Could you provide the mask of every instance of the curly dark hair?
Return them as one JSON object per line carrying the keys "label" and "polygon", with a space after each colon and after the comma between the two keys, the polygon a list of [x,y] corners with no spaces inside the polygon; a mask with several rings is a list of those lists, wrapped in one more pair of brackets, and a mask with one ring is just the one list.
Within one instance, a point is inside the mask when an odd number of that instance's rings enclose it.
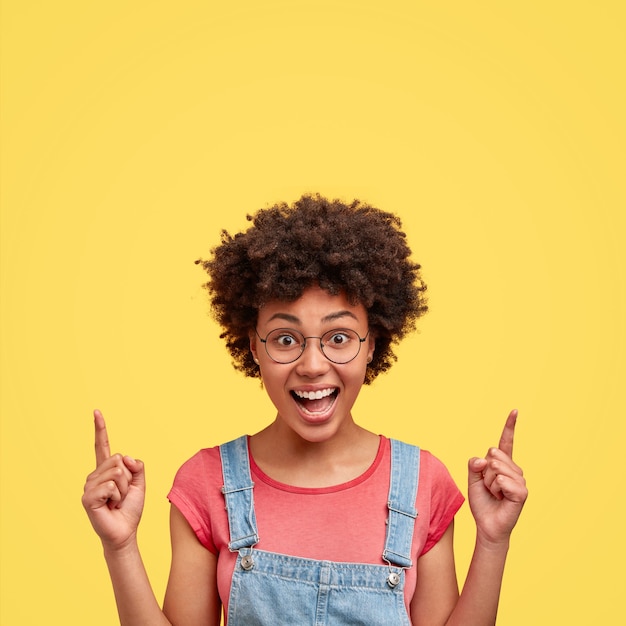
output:
{"label": "curly dark hair", "polygon": [[215,247],[209,260],[196,260],[209,273],[209,281],[204,285],[209,293],[213,315],[223,329],[222,333],[236,369],[251,377],[261,376],[249,348],[249,331],[255,328],[259,308],[271,300],[294,301],[309,287],[318,286],[332,294],[344,293],[352,304],[361,303],[367,311],[370,330],[376,339],[376,350],[366,372],[365,383],[370,384],[377,375],[389,369],[397,358],[391,347],[415,328],[416,320],[427,311],[424,283],[420,274],[420,265],[410,260],[410,251],[398,217],[357,200],[348,204],[316,194],[303,196],[291,205],[280,203],[246,217],[254,224],[247,230],[232,236],[224,229],[221,235],[221,244]]}

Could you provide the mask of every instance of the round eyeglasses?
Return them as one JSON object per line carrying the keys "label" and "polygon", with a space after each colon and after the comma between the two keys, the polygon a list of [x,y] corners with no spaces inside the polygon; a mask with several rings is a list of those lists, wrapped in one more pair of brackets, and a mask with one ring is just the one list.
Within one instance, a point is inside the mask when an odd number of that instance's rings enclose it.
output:
{"label": "round eyeglasses", "polygon": [[279,328],[269,332],[264,339],[255,331],[261,342],[265,345],[265,349],[269,357],[277,363],[288,364],[297,360],[303,353],[306,347],[308,339],[319,339],[321,351],[328,360],[336,364],[345,364],[356,358],[360,351],[361,345],[367,338],[369,331],[363,339],[354,330],[346,329],[333,329],[320,336],[305,336],[296,329]]}

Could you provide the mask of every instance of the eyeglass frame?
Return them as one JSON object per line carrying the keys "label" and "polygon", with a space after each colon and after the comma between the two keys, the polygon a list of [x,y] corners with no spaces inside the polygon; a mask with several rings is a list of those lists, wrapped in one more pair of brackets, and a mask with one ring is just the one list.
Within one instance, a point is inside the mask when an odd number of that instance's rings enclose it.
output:
{"label": "eyeglass frame", "polygon": [[[273,362],[286,365],[293,363],[302,357],[307,346],[307,339],[319,339],[320,349],[323,356],[330,362],[337,365],[343,365],[351,362],[356,359],[360,352],[362,344],[366,341],[370,333],[369,329],[364,337],[361,337],[357,331],[347,328],[340,328],[332,329],[326,332],[321,336],[306,336],[301,332],[296,329],[290,328],[277,328],[270,331],[266,334],[265,338],[262,338],[255,326],[255,333],[259,339],[264,345],[266,353]],[[356,335],[359,340],[358,349],[355,355],[347,361],[341,362],[334,361],[328,357],[324,350],[324,346],[321,339],[330,333],[336,333],[342,331],[347,331]],[[269,352],[267,345],[267,336],[278,331],[287,331],[291,333],[300,335],[304,341],[300,345],[300,353],[296,358],[285,362],[276,360]]]}

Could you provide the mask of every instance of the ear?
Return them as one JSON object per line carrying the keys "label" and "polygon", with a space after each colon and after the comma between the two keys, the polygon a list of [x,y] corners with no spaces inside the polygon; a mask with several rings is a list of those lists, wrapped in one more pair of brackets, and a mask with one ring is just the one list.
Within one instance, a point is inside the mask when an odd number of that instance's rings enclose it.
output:
{"label": "ear", "polygon": [[370,334],[368,338],[368,350],[367,363],[370,363],[372,361],[375,348],[375,339],[374,335],[370,331]]}
{"label": "ear", "polygon": [[255,363],[259,364],[258,353],[258,338],[255,331],[251,330],[249,333],[249,340],[250,350],[254,359]]}

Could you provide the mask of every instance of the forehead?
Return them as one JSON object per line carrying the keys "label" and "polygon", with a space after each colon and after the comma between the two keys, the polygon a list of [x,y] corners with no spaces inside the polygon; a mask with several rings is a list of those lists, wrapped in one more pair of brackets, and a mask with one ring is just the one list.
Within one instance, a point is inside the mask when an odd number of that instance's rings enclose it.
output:
{"label": "forehead", "polygon": [[308,325],[340,322],[344,324],[348,321],[357,322],[367,322],[367,312],[362,304],[352,304],[342,292],[334,295],[318,287],[310,287],[296,300],[289,302],[274,300],[270,301],[260,308],[258,315],[258,324],[260,325],[276,321],[287,322],[291,324],[304,326]]}

